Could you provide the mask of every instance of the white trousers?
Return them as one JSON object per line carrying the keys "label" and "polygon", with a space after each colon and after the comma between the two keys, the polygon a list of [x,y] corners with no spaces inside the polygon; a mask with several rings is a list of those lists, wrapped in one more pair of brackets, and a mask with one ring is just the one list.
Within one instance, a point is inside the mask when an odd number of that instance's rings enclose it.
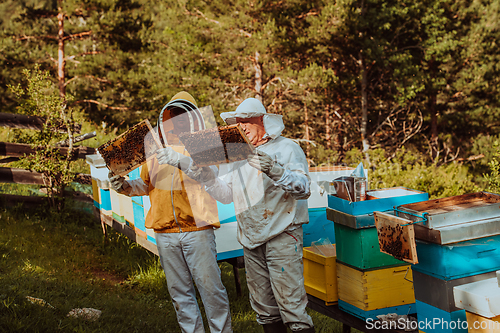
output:
{"label": "white trousers", "polygon": [[220,332],[226,333],[232,332],[229,302],[226,290],[221,281],[220,270],[216,260],[215,234],[213,229],[181,233],[155,233],[161,263],[166,276],[168,291],[172,299],[181,331],[185,333],[199,333],[204,332],[202,317],[198,305],[193,280],[197,287],[204,306],[211,333]]}
{"label": "white trousers", "polygon": [[302,253],[303,235],[302,226],[292,231],[286,231],[268,241],[264,244],[252,250],[244,248],[244,254],[247,282],[249,290],[251,306],[257,314],[257,323],[262,324],[268,324],[282,320],[293,331],[313,327],[312,320],[306,311],[308,300],[304,285]]}

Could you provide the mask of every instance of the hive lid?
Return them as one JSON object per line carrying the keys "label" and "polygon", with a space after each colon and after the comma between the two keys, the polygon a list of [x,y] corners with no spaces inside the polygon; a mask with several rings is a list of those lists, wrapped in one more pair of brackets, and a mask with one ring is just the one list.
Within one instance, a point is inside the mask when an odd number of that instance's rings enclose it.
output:
{"label": "hive lid", "polygon": [[421,221],[422,225],[428,228],[435,228],[479,220],[500,217],[500,195],[486,192],[478,192],[474,193],[461,195],[400,205],[395,210],[398,216],[406,218],[413,221]]}

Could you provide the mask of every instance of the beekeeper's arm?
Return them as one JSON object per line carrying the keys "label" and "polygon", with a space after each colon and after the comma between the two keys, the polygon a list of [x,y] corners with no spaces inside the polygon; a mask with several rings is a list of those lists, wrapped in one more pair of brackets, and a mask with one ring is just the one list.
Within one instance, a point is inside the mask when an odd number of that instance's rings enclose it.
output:
{"label": "beekeeper's arm", "polygon": [[123,194],[129,196],[136,196],[149,195],[149,188],[147,184],[140,178],[132,180],[127,180],[123,177],[118,175],[114,175],[113,171],[109,171],[108,178],[110,183],[111,189],[115,190],[118,193]]}
{"label": "beekeeper's arm", "polygon": [[216,166],[209,166],[199,167],[194,164],[192,158],[184,155],[175,151],[170,147],[165,147],[167,148],[158,149],[156,153],[156,157],[159,164],[167,164],[175,167],[183,171],[186,175],[192,179],[197,181],[203,185],[207,185],[212,183],[215,178],[217,178],[218,170]]}
{"label": "beekeeper's arm", "polygon": [[[256,153],[248,156],[247,160],[250,165],[266,174],[273,181],[275,185],[281,188],[286,192],[291,194],[292,197],[298,200],[308,199],[311,193],[310,190],[310,178],[303,169],[305,166],[301,165],[301,163],[287,163],[287,168],[267,154],[261,151],[257,150]],[[291,162],[293,162],[293,155],[291,158]]]}

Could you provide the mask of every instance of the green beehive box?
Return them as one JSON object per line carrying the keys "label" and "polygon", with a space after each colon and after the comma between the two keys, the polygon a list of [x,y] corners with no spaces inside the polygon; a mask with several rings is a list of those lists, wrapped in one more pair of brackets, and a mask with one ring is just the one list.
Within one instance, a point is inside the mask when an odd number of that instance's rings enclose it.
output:
{"label": "green beehive box", "polygon": [[371,228],[357,229],[351,228],[334,222],[335,236],[337,244],[337,260],[345,264],[364,270],[374,269],[389,266],[408,265],[405,262],[398,260],[387,254],[380,252],[377,229],[373,227]]}

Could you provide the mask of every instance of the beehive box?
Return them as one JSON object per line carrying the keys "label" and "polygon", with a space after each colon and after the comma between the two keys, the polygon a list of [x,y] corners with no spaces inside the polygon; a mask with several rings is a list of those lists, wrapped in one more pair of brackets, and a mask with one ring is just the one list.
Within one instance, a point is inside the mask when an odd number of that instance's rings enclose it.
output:
{"label": "beehive box", "polygon": [[358,215],[351,215],[338,210],[333,209],[329,208],[326,208],[326,213],[328,219],[342,225],[355,229],[369,228],[375,225],[374,215],[372,213],[368,214]]}
{"label": "beehive box", "polygon": [[415,303],[412,281],[412,272],[409,265],[371,270],[361,270],[351,267],[337,261],[338,291],[338,298],[344,302],[348,303],[364,311],[368,311],[397,306],[402,305],[407,305]]}
{"label": "beehive box", "polygon": [[132,201],[133,212],[134,216],[134,228],[137,235],[143,238],[147,238],[146,230],[145,225],[145,218],[143,205],[136,202],[137,201]]}
{"label": "beehive box", "polygon": [[426,200],[428,200],[428,193],[423,192],[402,187],[396,187],[394,188],[390,188],[367,191],[367,196],[373,199],[369,200],[353,202],[336,197],[332,195],[328,195],[328,207],[350,215],[359,215],[370,214],[376,211],[384,211],[392,209],[395,206]]}
{"label": "beehive box", "polygon": [[313,243],[311,242],[317,241],[321,238],[328,238],[331,243],[335,243],[335,238],[334,223],[328,220],[326,214],[326,207],[320,208],[308,208],[309,216],[309,223],[302,225],[303,231],[303,246],[308,247]]}
{"label": "beehive box", "polygon": [[414,292],[416,300],[423,302],[445,311],[452,312],[460,310],[461,308],[456,307],[453,291],[453,287],[464,285],[473,282],[489,279],[495,277],[495,272],[490,272],[452,280],[445,280],[413,270],[413,280]]}
{"label": "beehive box", "polygon": [[454,287],[454,295],[455,305],[460,308],[487,318],[492,318],[500,316],[500,288],[496,277],[480,281],[477,281]]}
{"label": "beehive box", "polygon": [[415,270],[446,280],[450,280],[495,271],[500,269],[500,235],[459,242],[447,245],[442,245],[416,240],[417,254],[419,259],[419,263],[411,267]]}
{"label": "beehive box", "polygon": [[116,175],[124,176],[133,170],[147,162],[148,159],[153,157],[156,150],[163,147],[152,127],[147,119],[145,119],[117,137],[100,146],[98,150],[105,162],[107,167]]}
{"label": "beehive box", "polygon": [[468,333],[496,333],[500,332],[500,316],[498,316],[491,318],[484,317],[480,315],[467,311],[466,310],[466,315],[468,326]]}
{"label": "beehive box", "polygon": [[90,165],[91,172],[93,193],[94,205],[97,208],[105,215],[112,215],[111,200],[109,187],[108,174],[108,170],[104,161],[101,156],[97,154],[91,155],[86,155],[86,163]]}
{"label": "beehive box", "polygon": [[[303,248],[304,276],[304,284],[307,293],[320,299],[324,300],[327,305],[331,305],[337,303],[338,299],[336,262],[335,249],[335,244],[333,244],[333,251],[327,256],[321,253],[318,253],[314,247],[307,247]],[[319,246],[320,249],[326,245]]]}
{"label": "beehive box", "polygon": [[207,166],[233,162],[246,159],[254,150],[253,146],[238,123],[234,125],[223,126],[190,133],[183,133],[178,136],[185,146],[195,164],[199,166]]}
{"label": "beehive box", "polygon": [[460,310],[449,312],[445,311],[423,302],[416,300],[417,317],[419,324],[419,328],[421,332],[430,333],[468,333],[467,324],[467,320],[465,310]]}
{"label": "beehive box", "polygon": [[113,219],[121,223],[125,223],[125,219],[123,214],[124,208],[122,208],[122,204],[124,202],[119,198],[124,195],[122,195],[111,189],[110,191],[110,195],[112,214]]}
{"label": "beehive box", "polygon": [[406,263],[393,257],[393,256],[380,252],[378,236],[376,228],[354,229],[340,224],[334,223],[337,252],[337,260],[341,262],[362,270],[379,268],[387,266],[398,266],[405,265]]}

